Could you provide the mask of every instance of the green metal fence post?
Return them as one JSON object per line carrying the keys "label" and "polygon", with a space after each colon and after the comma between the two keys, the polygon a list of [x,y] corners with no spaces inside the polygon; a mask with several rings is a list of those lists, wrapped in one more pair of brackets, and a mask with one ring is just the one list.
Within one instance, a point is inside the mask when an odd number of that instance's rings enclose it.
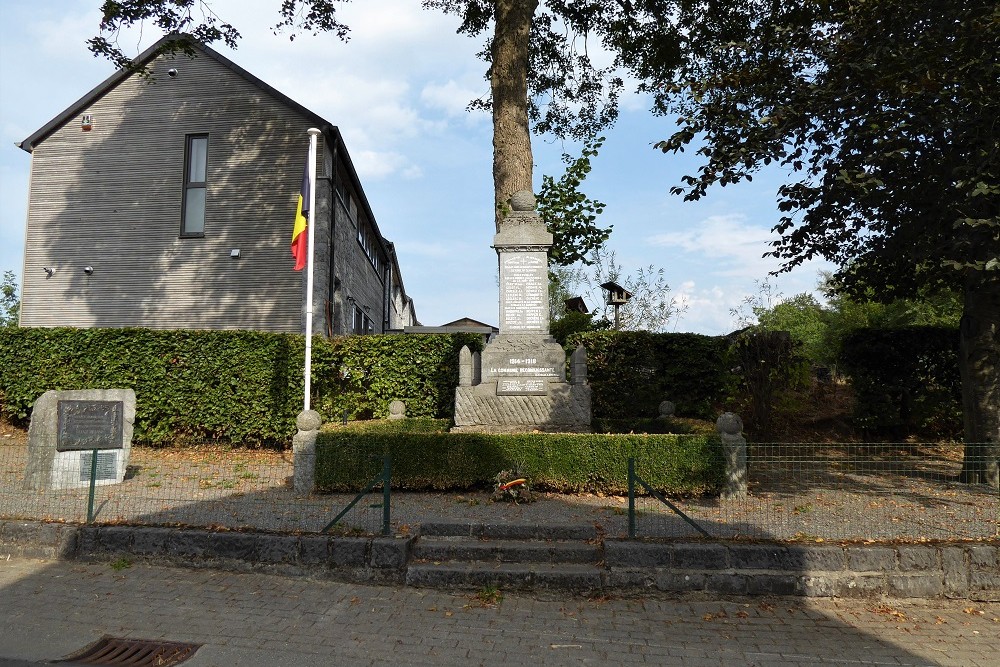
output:
{"label": "green metal fence post", "polygon": [[635,461],[634,457],[629,457],[628,462],[628,535],[629,539],[634,539],[636,532],[635,495]]}
{"label": "green metal fence post", "polygon": [[390,535],[390,498],[391,494],[390,490],[391,470],[391,455],[385,454],[383,462],[383,516],[382,535]]}
{"label": "green metal fence post", "polygon": [[97,466],[97,460],[98,450],[94,449],[92,452],[92,459],[90,469],[90,475],[89,492],[87,514],[87,524],[93,523],[93,512],[95,497],[96,478]]}

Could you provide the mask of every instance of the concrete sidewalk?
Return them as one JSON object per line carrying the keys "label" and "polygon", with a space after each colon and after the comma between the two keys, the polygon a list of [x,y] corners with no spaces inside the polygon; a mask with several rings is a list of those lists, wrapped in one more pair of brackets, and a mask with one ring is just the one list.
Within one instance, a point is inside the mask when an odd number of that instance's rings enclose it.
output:
{"label": "concrete sidewalk", "polygon": [[369,586],[254,573],[250,574],[135,564],[89,563],[14,559],[0,561],[0,665],[38,663],[64,657],[104,635],[200,643],[205,644],[184,667],[339,665],[686,665],[958,665],[976,667],[995,665],[1000,618],[1000,604],[959,601],[890,601],[769,598],[714,600],[682,598],[585,598],[507,594],[491,605],[489,592],[458,594],[415,588]]}

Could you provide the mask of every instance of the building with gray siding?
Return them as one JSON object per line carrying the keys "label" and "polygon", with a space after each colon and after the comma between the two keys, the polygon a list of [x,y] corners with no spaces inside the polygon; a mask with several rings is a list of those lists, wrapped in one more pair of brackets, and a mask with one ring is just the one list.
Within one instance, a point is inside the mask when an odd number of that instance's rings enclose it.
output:
{"label": "building with gray siding", "polygon": [[18,145],[31,155],[20,325],[24,326],[127,327],[260,330],[297,333],[304,330],[306,271],[296,272],[290,250],[292,226],[308,148],[307,128],[319,127],[315,224],[314,332],[330,335],[383,332],[417,324],[413,303],[405,292],[394,248],[380,232],[338,128],[206,46],[192,42],[194,55],[161,52],[168,40],[188,37],[166,37],[135,59],[152,77],[120,70]]}

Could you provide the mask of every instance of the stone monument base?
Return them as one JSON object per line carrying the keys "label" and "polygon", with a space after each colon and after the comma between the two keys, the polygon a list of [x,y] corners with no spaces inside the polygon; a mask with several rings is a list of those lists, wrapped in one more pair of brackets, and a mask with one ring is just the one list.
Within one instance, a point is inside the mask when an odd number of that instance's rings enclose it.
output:
{"label": "stone monument base", "polygon": [[515,433],[539,431],[544,432],[591,432],[591,391],[589,385],[575,385],[564,382],[549,382],[545,395],[497,395],[497,381],[489,381],[473,386],[461,386],[456,389],[455,425],[453,432]]}

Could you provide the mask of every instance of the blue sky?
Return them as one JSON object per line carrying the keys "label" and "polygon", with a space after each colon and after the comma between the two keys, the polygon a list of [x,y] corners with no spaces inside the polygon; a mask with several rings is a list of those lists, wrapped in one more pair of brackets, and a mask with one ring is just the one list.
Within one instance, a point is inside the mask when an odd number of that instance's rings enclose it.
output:
{"label": "blue sky", "polygon": [[[406,287],[422,324],[435,325],[463,317],[497,323],[496,253],[490,248],[493,233],[490,117],[464,110],[469,100],[487,93],[484,64],[475,57],[480,41],[456,34],[457,18],[421,9],[419,0],[368,0],[343,5],[341,17],[353,30],[346,45],[330,35],[302,35],[293,41],[273,33],[279,0],[212,0],[213,10],[244,35],[236,52],[215,44],[217,51],[341,128],[383,235],[396,244]],[[673,130],[671,120],[651,115],[648,98],[626,95],[618,124],[606,133],[607,139],[583,191],[608,205],[601,222],[615,227],[608,245],[627,274],[649,264],[663,268],[673,295],[689,306],[673,329],[712,334],[726,333],[734,327],[731,313],[777,265],[761,258],[778,217],[774,193],[784,174],[776,169],[760,175],[751,183],[714,190],[701,202],[686,203],[668,191],[683,175],[697,170],[691,154],[665,155],[651,147]],[[84,41],[98,32],[100,0],[0,0],[0,257],[0,269],[21,272],[30,155],[15,146],[112,73],[112,65],[89,54]],[[536,191],[544,174],[562,174],[561,154],[577,149],[542,136],[533,138]],[[812,263],[771,281],[786,296],[814,289],[821,264]],[[121,36],[127,53],[137,54],[162,35],[153,26]],[[593,309],[597,295],[584,295]]]}

